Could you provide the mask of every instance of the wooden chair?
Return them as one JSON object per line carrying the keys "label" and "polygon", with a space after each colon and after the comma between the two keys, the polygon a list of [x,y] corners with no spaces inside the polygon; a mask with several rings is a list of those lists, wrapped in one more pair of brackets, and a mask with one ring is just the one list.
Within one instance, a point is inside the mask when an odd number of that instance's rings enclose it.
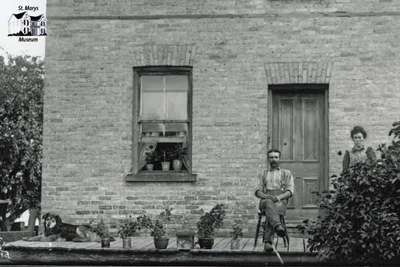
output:
{"label": "wooden chair", "polygon": [[[256,248],[258,239],[258,238],[261,234],[263,237],[262,241],[264,242],[264,233],[267,222],[265,213],[259,210],[258,213],[258,219],[254,243],[254,248]],[[289,238],[287,229],[284,215],[279,215],[280,222],[285,231],[285,233],[284,237],[282,237],[284,243],[284,247],[288,249],[286,250],[289,251]],[[275,247],[277,247],[279,239],[277,236],[275,244]]]}

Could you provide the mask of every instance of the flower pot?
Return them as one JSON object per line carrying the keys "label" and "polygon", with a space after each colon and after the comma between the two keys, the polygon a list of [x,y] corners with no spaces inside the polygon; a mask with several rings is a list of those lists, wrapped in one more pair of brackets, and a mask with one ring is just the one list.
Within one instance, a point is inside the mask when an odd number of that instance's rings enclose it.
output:
{"label": "flower pot", "polygon": [[173,165],[173,169],[176,171],[180,171],[182,168],[182,161],[178,159],[174,159],[176,160],[173,160],[173,164],[171,165]]}
{"label": "flower pot", "polygon": [[123,248],[128,248],[126,249],[131,248],[132,248],[132,238],[130,237],[125,237],[127,238],[122,238],[122,242]]}
{"label": "flower pot", "polygon": [[104,248],[110,248],[110,244],[111,240],[110,238],[102,238],[101,241],[101,247]]}
{"label": "flower pot", "polygon": [[231,246],[231,250],[239,250],[240,248],[240,243],[241,243],[239,238],[234,238],[236,239],[232,239],[230,244]]}
{"label": "flower pot", "polygon": [[170,169],[170,162],[161,162],[162,167],[162,171],[169,171]]}
{"label": "flower pot", "polygon": [[212,238],[199,238],[198,241],[199,245],[201,249],[211,249],[214,243],[214,239]]}
{"label": "flower pot", "polygon": [[154,164],[146,164],[146,169],[149,171],[153,171],[154,168]]}
{"label": "flower pot", "polygon": [[154,244],[156,249],[166,249],[168,247],[169,239],[167,238],[154,238]]}

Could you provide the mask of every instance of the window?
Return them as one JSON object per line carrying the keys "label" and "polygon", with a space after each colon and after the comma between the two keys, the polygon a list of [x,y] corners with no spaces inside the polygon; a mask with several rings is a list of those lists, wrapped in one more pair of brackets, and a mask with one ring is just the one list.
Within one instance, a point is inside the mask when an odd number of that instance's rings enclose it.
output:
{"label": "window", "polygon": [[196,176],[191,173],[191,140],[192,96],[191,67],[142,67],[140,68],[134,68],[134,81],[135,85],[134,92],[134,118],[133,125],[134,137],[133,174],[127,177],[127,181],[194,181]]}

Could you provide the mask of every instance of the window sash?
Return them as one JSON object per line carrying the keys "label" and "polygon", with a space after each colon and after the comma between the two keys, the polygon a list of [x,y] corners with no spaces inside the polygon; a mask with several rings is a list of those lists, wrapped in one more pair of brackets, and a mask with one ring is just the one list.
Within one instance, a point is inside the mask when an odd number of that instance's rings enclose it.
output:
{"label": "window sash", "polygon": [[140,75],[140,105],[139,120],[188,120],[188,107],[189,97],[188,93],[189,89],[188,75],[173,75],[166,74],[162,75],[158,74],[156,75]]}

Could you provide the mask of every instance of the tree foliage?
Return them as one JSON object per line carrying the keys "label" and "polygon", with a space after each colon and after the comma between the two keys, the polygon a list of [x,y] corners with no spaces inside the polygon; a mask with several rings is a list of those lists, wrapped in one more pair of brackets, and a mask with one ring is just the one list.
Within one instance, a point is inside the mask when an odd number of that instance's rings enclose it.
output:
{"label": "tree foliage", "polygon": [[309,246],[312,251],[317,251],[321,257],[329,260],[370,263],[389,260],[400,254],[400,127],[400,122],[395,122],[389,134],[394,138],[389,146],[384,145],[378,146],[383,158],[374,163],[359,163],[333,181],[334,190],[323,195],[321,202],[321,208],[326,215],[313,222],[305,221],[305,226],[309,236]]}
{"label": "tree foliage", "polygon": [[43,62],[39,61],[35,58],[25,57],[9,57],[7,64],[2,56],[0,58],[0,179],[0,200],[9,200],[9,205],[3,205],[0,209],[0,226],[3,231],[19,216],[28,208],[38,207],[40,203],[41,171],[43,115],[43,87],[44,83],[43,78],[44,73]]}

